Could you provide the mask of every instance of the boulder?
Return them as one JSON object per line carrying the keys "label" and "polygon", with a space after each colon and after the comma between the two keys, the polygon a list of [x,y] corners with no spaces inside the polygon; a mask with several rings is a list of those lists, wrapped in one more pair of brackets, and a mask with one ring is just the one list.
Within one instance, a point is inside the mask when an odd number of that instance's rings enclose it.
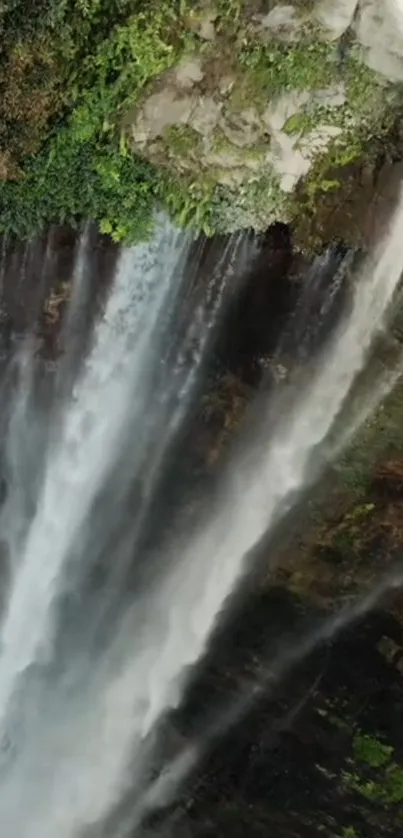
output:
{"label": "boulder", "polygon": [[352,22],[357,8],[358,0],[321,0],[315,8],[313,17],[323,28],[327,34],[327,38],[331,41],[339,39],[350,26]]}
{"label": "boulder", "polygon": [[391,82],[403,82],[403,10],[399,0],[392,0],[388,3],[380,3],[376,0],[360,0],[358,12],[354,27],[355,36],[363,51],[363,59],[367,66],[384,76]]}

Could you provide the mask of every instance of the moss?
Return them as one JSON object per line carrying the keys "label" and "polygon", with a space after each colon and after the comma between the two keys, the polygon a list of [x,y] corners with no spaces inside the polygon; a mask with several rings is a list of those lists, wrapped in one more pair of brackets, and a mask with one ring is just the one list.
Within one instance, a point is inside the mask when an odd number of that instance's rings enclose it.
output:
{"label": "moss", "polygon": [[292,135],[296,134],[301,135],[307,133],[313,128],[314,120],[309,113],[302,111],[292,115],[286,122],[283,127],[283,131],[287,134]]}
{"label": "moss", "polygon": [[389,806],[403,801],[403,769],[394,763],[387,771],[381,781],[371,780],[365,780],[361,778],[356,774],[344,773],[344,781],[349,789],[356,792],[368,801],[372,802],[376,802],[383,805]]}
{"label": "moss", "polygon": [[217,15],[216,28],[219,33],[224,33],[226,37],[231,36],[235,36],[243,20],[245,3],[244,0],[215,0],[214,5],[217,11]]}
{"label": "moss", "polygon": [[237,112],[253,104],[259,111],[263,111],[272,99],[285,92],[312,90],[325,87],[333,82],[338,74],[335,59],[338,53],[333,45],[314,43],[307,45],[303,42],[296,44],[288,44],[272,42],[265,46],[253,40],[248,40],[241,48],[238,61],[241,72],[239,73],[237,83],[230,97],[229,105],[233,111]]}
{"label": "moss", "polygon": [[319,89],[331,84],[337,74],[337,60],[338,56],[337,47],[332,44],[315,42],[309,43],[302,41],[296,44],[287,44],[271,42],[265,46],[254,41],[245,42],[240,52],[239,59],[241,67],[248,71],[253,84],[254,89],[258,90],[263,88],[267,97],[291,90],[299,91]]}
{"label": "moss", "polygon": [[200,136],[197,131],[186,125],[173,125],[168,128],[164,134],[164,140],[170,151],[176,156],[185,158],[195,151],[200,142]]}
{"label": "moss", "polygon": [[218,152],[233,151],[233,145],[228,139],[224,133],[220,128],[215,128],[211,140],[211,148],[213,152]]}
{"label": "moss", "polygon": [[345,516],[345,520],[355,522],[359,521],[360,522],[367,518],[375,509],[375,504],[371,502],[363,504],[354,507],[352,511]]}
{"label": "moss", "polygon": [[350,532],[343,530],[335,534],[332,540],[332,546],[340,555],[346,562],[353,559],[355,555],[354,542],[354,537]]}
{"label": "moss", "polygon": [[218,188],[214,193],[212,207],[212,226],[219,232],[251,227],[263,229],[267,227],[270,222],[280,218],[286,219],[289,213],[288,207],[289,196],[281,190],[279,177],[274,172],[256,178],[247,183],[243,184],[236,190]]}
{"label": "moss", "polygon": [[238,146],[231,142],[220,128],[216,128],[212,136],[211,149],[214,152],[235,155],[239,158],[240,162],[245,161],[260,161],[267,153],[270,147],[270,139],[268,136],[266,141],[259,141],[252,145],[246,146]]}
{"label": "moss", "polygon": [[374,468],[381,457],[384,459],[390,456],[403,453],[403,441],[401,431],[401,421],[403,398],[403,386],[398,382],[395,388],[361,428],[346,450],[337,462],[337,471],[346,488],[351,489],[357,497],[368,497]]}
{"label": "moss", "polygon": [[343,779],[346,786],[351,790],[356,792],[369,801],[376,802],[384,806],[390,806],[403,802],[403,767],[393,760],[394,748],[383,743],[375,737],[368,734],[359,733],[353,738],[354,772],[344,772]]}
{"label": "moss", "polygon": [[355,757],[361,762],[366,764],[374,768],[379,768],[388,764],[393,753],[393,747],[384,744],[376,738],[367,734],[359,734],[355,735],[353,742],[353,749]]}
{"label": "moss", "polygon": [[[322,122],[340,127],[342,132],[323,153],[317,156],[306,178],[298,185],[291,211],[291,218],[295,231],[296,241],[304,247],[313,250],[319,250],[328,239],[329,232],[326,228],[325,218],[332,219],[331,206],[344,203],[349,199],[352,188],[358,193],[361,167],[375,165],[379,154],[384,155],[389,143],[388,138],[393,137],[395,120],[401,105],[401,94],[399,88],[380,83],[374,73],[361,65],[354,52],[345,68],[346,102],[341,108],[332,108],[331,112],[320,107],[302,115],[298,126],[298,119],[295,126],[303,135]],[[345,237],[346,241],[357,244],[357,235],[349,217],[345,214],[346,228],[338,234]],[[351,173],[355,166],[357,173],[357,182],[352,182]],[[328,192],[332,193],[329,201]]]}
{"label": "moss", "polygon": [[382,800],[387,804],[392,804],[401,803],[403,800],[403,767],[395,763],[391,764],[385,773],[385,777]]}

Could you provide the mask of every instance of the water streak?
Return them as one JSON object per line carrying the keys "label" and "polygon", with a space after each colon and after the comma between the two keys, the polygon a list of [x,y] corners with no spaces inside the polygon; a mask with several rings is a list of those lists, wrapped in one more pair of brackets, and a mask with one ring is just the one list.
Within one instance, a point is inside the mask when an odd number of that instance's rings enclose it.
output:
{"label": "water streak", "polygon": [[[173,232],[163,230],[151,247],[145,246],[123,252],[118,271],[115,290],[97,332],[94,348],[76,388],[72,402],[64,418],[59,440],[48,454],[48,463],[35,517],[29,532],[18,572],[10,595],[1,635],[0,682],[0,721],[4,718],[19,675],[40,655],[44,653],[51,637],[51,610],[58,578],[76,537],[85,522],[93,501],[114,458],[121,433],[128,420],[133,395],[139,388],[147,367],[147,358],[152,350],[150,343],[152,332],[165,298],[169,292],[176,261],[176,248],[167,241]],[[144,316],[148,309],[152,316]]]}
{"label": "water streak", "polygon": [[[144,628],[144,651],[148,651],[144,685],[144,702],[147,708],[144,718],[143,733],[147,733],[165,708],[176,703],[181,692],[178,678],[202,653],[216,617],[244,569],[244,557],[253,546],[287,509],[290,496],[303,485],[312,452],[324,440],[341,408],[357,375],[364,363],[373,338],[382,327],[387,309],[402,274],[401,238],[403,227],[403,202],[402,198],[385,239],[372,259],[366,264],[357,280],[351,313],[341,325],[311,382],[300,395],[288,416],[282,416],[268,445],[263,426],[262,435],[239,461],[232,464],[225,484],[222,489],[218,513],[202,525],[200,532],[192,536],[188,546],[183,549],[171,572],[163,582],[159,581],[148,608],[151,615],[163,602],[166,617],[162,633],[157,632],[154,621],[149,620]],[[133,669],[130,664],[122,676],[122,689],[127,690],[127,678],[133,678]]]}
{"label": "water streak", "polygon": [[[124,605],[112,633],[94,656],[87,634],[77,634],[77,644],[69,654],[53,655],[57,632],[56,605],[68,588],[68,572],[74,567],[72,591],[80,595],[79,583],[90,555],[96,555],[113,530],[115,516],[136,474],[144,489],[125,546],[116,545],[110,558],[118,567],[124,552],[130,554],[173,434],[183,418],[229,283],[233,277],[242,242],[232,242],[211,279],[205,296],[177,343],[170,334],[172,300],[179,301],[182,287],[181,241],[172,229],[160,225],[153,243],[122,252],[112,292],[94,341],[47,448],[41,488],[16,570],[1,632],[0,677],[0,720],[5,743],[11,742],[0,764],[0,813],[8,832],[24,838],[77,838],[88,825],[91,836],[103,835],[102,821],[130,787],[139,818],[144,810],[144,790],[155,803],[158,796],[147,781],[152,765],[154,737],[163,713],[180,702],[189,669],[202,655],[219,612],[244,572],[246,554],[291,505],[293,496],[309,478],[312,455],[327,436],[367,358],[374,337],[382,327],[402,270],[403,197],[384,241],[357,278],[351,310],[339,326],[303,390],[296,392],[290,409],[278,418],[267,440],[270,402],[258,433],[231,462],[222,484],[220,498],[195,532],[184,533],[180,544],[164,545],[164,565],[143,595]],[[119,479],[112,484],[116,495],[103,516],[96,516],[97,503],[118,464]],[[179,775],[192,763],[184,759]]]}
{"label": "water streak", "polygon": [[202,736],[186,745],[163,769],[160,774],[147,788],[137,806],[135,813],[131,812],[127,820],[123,821],[115,834],[115,838],[124,838],[133,833],[134,825],[138,826],[145,815],[172,803],[182,783],[196,767],[216,739],[225,735],[233,727],[239,724],[260,700],[269,698],[294,667],[298,665],[318,648],[334,639],[337,635],[351,627],[381,603],[383,599],[403,586],[403,571],[401,567],[387,574],[366,594],[326,617],[313,629],[306,632],[293,642],[289,641],[281,645],[274,656],[266,661],[262,673],[259,678],[240,688],[236,697],[210,721]]}

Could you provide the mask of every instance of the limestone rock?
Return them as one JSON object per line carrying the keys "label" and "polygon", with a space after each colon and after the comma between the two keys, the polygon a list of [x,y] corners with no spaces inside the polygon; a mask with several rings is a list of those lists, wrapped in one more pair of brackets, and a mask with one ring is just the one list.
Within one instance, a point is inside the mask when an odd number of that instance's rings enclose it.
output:
{"label": "limestone rock", "polygon": [[212,7],[204,10],[205,11],[191,13],[189,17],[188,24],[189,28],[203,40],[208,41],[214,41],[216,37],[216,29],[215,25],[218,15],[217,10],[213,7]]}
{"label": "limestone rock", "polygon": [[342,107],[346,102],[347,98],[346,91],[346,87],[344,83],[342,83],[320,90],[314,91],[313,96],[314,103],[324,107]]}
{"label": "limestone rock", "polygon": [[358,0],[320,0],[314,11],[314,17],[326,32],[330,41],[336,40],[342,36],[352,23],[357,8]]}
{"label": "limestone rock", "polygon": [[198,100],[190,115],[189,121],[192,128],[203,136],[211,134],[218,124],[222,108],[222,103],[218,102],[211,96],[201,96]]}
{"label": "limestone rock", "polygon": [[254,19],[261,33],[259,33],[263,40],[270,39],[274,37],[284,41],[296,41],[299,37],[301,28],[306,18],[297,15],[297,11],[296,7],[292,5],[278,4],[265,15],[256,15]]}
{"label": "limestone rock", "polygon": [[180,63],[175,72],[175,82],[182,88],[191,88],[196,84],[201,82],[204,77],[204,73],[202,69],[202,63],[200,57],[193,56],[184,60]]}
{"label": "limestone rock", "polygon": [[[292,135],[284,128],[291,117],[304,114],[305,109],[317,105],[330,108],[343,106],[346,96],[345,87],[341,84],[318,90],[286,92],[276,98],[261,112],[253,104],[238,112],[231,110],[219,88],[214,95],[203,94],[195,88],[188,92],[172,87],[172,73],[167,79],[167,86],[148,98],[139,112],[132,130],[137,149],[147,148],[147,155],[160,159],[164,154],[164,143],[168,128],[182,126],[195,134],[194,144],[186,154],[174,146],[168,146],[165,159],[179,171],[214,171],[216,182],[233,188],[261,175],[276,175],[282,192],[291,193],[299,180],[307,174],[316,155],[321,154],[342,130],[329,122],[315,127],[311,132],[302,137],[298,131]],[[179,75],[179,82],[191,76],[195,81],[205,75],[201,62],[188,61],[183,75]],[[173,76],[178,81],[178,69]]]}
{"label": "limestone rock", "polygon": [[221,78],[218,82],[218,88],[221,95],[225,97],[230,94],[234,87],[236,83],[236,78],[235,74],[228,73]]}
{"label": "limestone rock", "polygon": [[262,133],[262,126],[255,109],[249,108],[237,114],[226,114],[220,123],[220,127],[223,133],[230,142],[241,148],[252,146],[257,142]]}
{"label": "limestone rock", "polygon": [[[272,201],[274,214],[290,207],[289,195],[310,171],[317,159],[335,144],[348,148],[352,133],[366,122],[374,100],[374,123],[383,110],[383,85],[375,82],[372,90],[371,74],[364,73],[363,102],[369,77],[365,107],[355,107],[353,85],[343,81],[344,61],[348,80],[361,51],[365,62],[390,78],[403,80],[403,32],[392,12],[374,0],[313,0],[308,4],[295,0],[251,0],[244,8],[234,30],[239,55],[235,53],[232,28],[227,40],[223,26],[215,44],[200,46],[200,38],[213,41],[219,14],[207,0],[190,13],[188,25],[196,34],[192,53],[186,50],[179,63],[156,79],[154,88],[145,90],[145,99],[135,113],[131,126],[134,150],[158,165],[166,166],[175,174],[185,175],[199,183],[207,177],[211,183],[230,187],[230,193],[225,211],[233,215],[234,201],[247,220],[253,203],[253,224],[268,221]],[[337,41],[348,30],[348,47],[345,51],[317,41]],[[357,37],[350,56],[350,36],[354,31]],[[220,192],[220,213],[225,202]]]}
{"label": "limestone rock", "polygon": [[197,103],[197,97],[190,95],[181,95],[175,90],[164,89],[148,97],[145,102],[132,128],[134,140],[140,144],[144,144],[149,140],[162,135],[167,127],[177,124],[186,124]]}
{"label": "limestone rock", "polygon": [[217,167],[225,169],[236,169],[243,170],[245,176],[247,169],[259,171],[261,167],[262,161],[258,155],[255,156],[245,157],[240,154],[238,149],[229,147],[217,150],[209,149],[206,153],[206,164],[210,167]]}
{"label": "limestone rock", "polygon": [[270,130],[276,132],[282,129],[290,118],[300,112],[308,103],[310,99],[310,93],[307,91],[293,92],[283,94],[267,107],[266,111],[262,114],[262,119]]}
{"label": "limestone rock", "polygon": [[361,0],[355,26],[355,34],[358,41],[363,46],[363,60],[370,68],[378,72],[389,80],[395,82],[403,81],[403,9],[399,10],[398,4],[391,3],[379,3],[379,0]]}
{"label": "limestone rock", "polygon": [[293,116],[301,111],[304,106],[309,102],[310,96],[308,92],[283,94],[276,102],[269,106],[263,116],[264,121],[269,129],[272,139],[270,153],[270,160],[274,170],[280,178],[281,189],[285,192],[291,192],[300,178],[307,174],[311,165],[309,159],[303,155],[297,146],[296,138],[288,135],[283,129],[288,120]]}
{"label": "limestone rock", "polygon": [[313,158],[324,151],[328,148],[332,140],[340,136],[343,132],[342,128],[332,125],[323,124],[318,126],[310,132],[300,141],[299,146],[303,154],[309,159]]}
{"label": "limestone rock", "polygon": [[[342,133],[342,128],[328,124],[319,125],[302,138],[291,136],[283,129],[290,118],[302,112],[306,104],[318,101],[323,105],[327,100],[331,101],[336,91],[332,91],[321,91],[311,94],[307,91],[282,94],[276,102],[269,106],[263,117],[272,137],[270,153],[270,160],[275,172],[279,175],[281,188],[285,192],[292,192],[299,180],[307,174],[316,155],[320,154],[328,148],[333,139]],[[341,100],[342,92],[337,90],[337,101]]]}
{"label": "limestone rock", "polygon": [[280,176],[280,186],[284,193],[291,193],[300,179],[308,173],[311,165],[310,159],[301,152],[298,147],[295,139],[282,132],[277,132],[273,135],[270,154],[270,161],[276,174]]}
{"label": "limestone rock", "polygon": [[217,182],[221,185],[226,186],[232,189],[240,186],[248,180],[245,177],[245,169],[242,167],[238,168],[234,168],[220,171],[217,176]]}
{"label": "limestone rock", "polygon": [[206,13],[202,20],[200,22],[198,33],[200,37],[204,40],[210,41],[214,41],[216,35],[215,26],[215,22],[217,15],[216,11],[211,11]]}

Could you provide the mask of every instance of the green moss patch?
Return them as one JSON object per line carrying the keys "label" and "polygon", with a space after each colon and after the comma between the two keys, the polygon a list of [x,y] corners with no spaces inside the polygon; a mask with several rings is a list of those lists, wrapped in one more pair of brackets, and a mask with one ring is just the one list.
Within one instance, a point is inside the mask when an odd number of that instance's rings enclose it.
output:
{"label": "green moss patch", "polygon": [[354,758],[352,771],[344,772],[343,779],[348,789],[356,792],[368,801],[372,801],[384,806],[390,806],[401,803],[403,799],[403,767],[393,759],[394,751],[393,747],[383,743],[376,737],[360,733],[353,738],[353,750]]}

